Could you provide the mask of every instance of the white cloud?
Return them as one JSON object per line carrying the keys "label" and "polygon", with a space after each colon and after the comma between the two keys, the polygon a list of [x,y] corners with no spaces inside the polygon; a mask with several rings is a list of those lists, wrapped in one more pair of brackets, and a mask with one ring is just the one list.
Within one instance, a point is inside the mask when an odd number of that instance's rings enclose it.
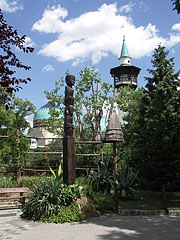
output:
{"label": "white cloud", "polygon": [[[119,57],[123,35],[125,35],[130,55],[133,58],[140,58],[151,54],[155,47],[160,43],[168,47],[172,47],[176,44],[180,43],[180,33],[170,33],[169,37],[165,38],[160,36],[156,26],[150,23],[146,26],[141,26],[137,27],[134,25],[131,17],[123,16],[119,13],[116,4],[103,4],[97,11],[85,13],[76,18],[65,20],[68,15],[68,11],[59,5],[56,7],[54,6],[45,10],[40,20],[34,23],[32,30],[36,30],[40,32],[57,34],[57,39],[44,45],[39,52],[41,55],[54,57],[59,61],[63,62],[65,61],[72,60],[74,66],[90,58],[94,65],[100,61],[102,57],[107,57],[110,52]],[[173,30],[179,30],[179,25],[174,25]]]}
{"label": "white cloud", "polygon": [[24,47],[35,47],[36,45],[32,40],[30,37],[26,37]]}
{"label": "white cloud", "polygon": [[55,70],[53,66],[49,64],[47,64],[42,70],[42,72],[53,72]]}
{"label": "white cloud", "polygon": [[133,7],[137,4],[130,2],[126,5],[122,5],[124,6],[120,7],[119,12],[121,13],[126,12],[124,13],[132,12]]}
{"label": "white cloud", "polygon": [[45,10],[43,14],[42,19],[41,19],[35,23],[34,24],[32,28],[33,30],[37,30],[41,32],[50,33],[56,33],[60,31],[63,27],[64,23],[60,20],[63,19],[68,15],[68,14],[67,10],[63,8],[59,5],[58,6],[56,9],[55,6],[54,6]]}
{"label": "white cloud", "polygon": [[174,24],[172,27],[172,30],[179,31],[180,31],[180,23],[176,23],[178,24]]}
{"label": "white cloud", "polygon": [[21,2],[18,0],[13,0],[15,1],[9,0],[0,0],[0,7],[3,11],[8,12],[10,13],[15,12],[19,10],[23,10],[23,6]]}

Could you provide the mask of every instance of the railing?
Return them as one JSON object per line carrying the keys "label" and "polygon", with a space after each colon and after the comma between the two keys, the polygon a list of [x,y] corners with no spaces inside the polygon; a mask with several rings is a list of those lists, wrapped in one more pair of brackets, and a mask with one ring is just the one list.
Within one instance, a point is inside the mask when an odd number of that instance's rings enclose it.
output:
{"label": "railing", "polygon": [[[44,161],[44,163],[48,163],[48,155],[54,155],[58,156],[59,154],[59,161],[57,161],[57,163],[61,164],[63,157],[63,151],[53,152],[48,151],[44,150],[46,151],[35,152],[31,151],[32,152],[25,152],[24,157],[24,166],[19,169],[19,172],[20,176],[26,173],[31,173],[35,174],[44,172],[48,173],[50,172],[48,164],[43,164],[43,166],[33,166],[32,163],[35,162]],[[98,157],[102,155],[98,153],[97,153],[77,153],[76,152],[75,157]],[[100,141],[81,141],[77,139],[75,142],[76,146],[78,144],[93,144],[97,145],[100,144],[101,146],[102,142]],[[26,138],[35,139],[63,139],[63,137],[56,137],[58,138],[50,137],[32,137],[26,136]],[[44,155],[44,159],[30,159],[26,157],[29,155],[37,156],[38,154],[42,154]],[[96,167],[92,166],[93,167],[88,166],[88,167],[83,166],[81,167],[76,167],[75,170],[78,171],[84,171],[89,168],[93,169],[97,169]],[[8,172],[12,172],[12,171],[9,167],[1,165],[2,169],[4,169],[4,171],[0,171],[1,173]],[[0,136],[0,138],[8,138],[8,136]],[[29,167],[28,165],[29,162]]]}

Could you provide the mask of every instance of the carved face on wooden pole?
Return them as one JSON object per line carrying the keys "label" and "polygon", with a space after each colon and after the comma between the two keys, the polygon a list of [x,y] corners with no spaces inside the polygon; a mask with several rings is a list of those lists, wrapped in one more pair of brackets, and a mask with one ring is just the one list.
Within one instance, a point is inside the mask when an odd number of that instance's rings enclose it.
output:
{"label": "carved face on wooden pole", "polygon": [[75,76],[73,75],[67,75],[65,79],[66,83],[69,87],[72,87],[75,83]]}

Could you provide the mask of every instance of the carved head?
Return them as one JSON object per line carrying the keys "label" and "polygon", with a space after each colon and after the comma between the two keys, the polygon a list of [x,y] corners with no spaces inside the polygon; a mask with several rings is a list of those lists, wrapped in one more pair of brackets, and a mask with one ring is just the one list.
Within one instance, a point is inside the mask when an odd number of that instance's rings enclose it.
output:
{"label": "carved head", "polygon": [[65,79],[66,82],[69,87],[72,87],[75,83],[75,76],[73,75],[67,75]]}
{"label": "carved head", "polygon": [[68,112],[69,110],[69,115],[72,116],[73,116],[73,113],[74,109],[73,105],[69,105]]}

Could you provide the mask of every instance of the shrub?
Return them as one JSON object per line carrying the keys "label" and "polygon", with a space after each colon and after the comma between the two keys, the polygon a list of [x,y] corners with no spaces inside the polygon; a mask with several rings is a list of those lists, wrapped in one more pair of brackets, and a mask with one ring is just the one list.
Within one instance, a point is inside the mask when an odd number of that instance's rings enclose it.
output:
{"label": "shrub", "polygon": [[27,188],[33,189],[35,184],[36,185],[40,184],[40,182],[48,180],[47,179],[47,177],[46,176],[42,174],[43,175],[37,176],[22,176],[22,180],[24,188],[25,187],[29,187]]}
{"label": "shrub", "polygon": [[16,179],[11,176],[10,177],[8,176],[9,177],[1,176],[0,177],[0,188],[9,188],[18,187],[18,183],[17,183]]}
{"label": "shrub", "polygon": [[73,202],[72,204],[68,206],[64,206],[62,207],[57,215],[54,214],[52,215],[48,218],[41,218],[42,221],[47,222],[59,223],[72,222],[76,222],[81,221],[85,219],[85,215],[79,212],[78,206],[77,203]]}
{"label": "shrub", "polygon": [[97,171],[92,170],[90,169],[87,173],[88,177],[90,180],[90,185],[92,185],[94,191],[97,192],[101,191],[101,192],[105,193],[109,193],[114,179],[113,174],[113,167],[111,159],[107,157],[108,158],[105,158],[99,162]]}
{"label": "shrub", "polygon": [[22,217],[25,218],[35,220],[47,219],[52,215],[56,216],[59,214],[62,209],[62,207],[66,207],[71,205],[75,200],[77,198],[81,196],[82,194],[82,188],[75,184],[70,186],[63,184],[62,183],[51,178],[49,181],[41,182],[36,186],[31,194],[29,200],[24,207]]}
{"label": "shrub", "polygon": [[134,188],[133,190],[133,186],[135,185],[135,182],[138,178],[139,170],[138,170],[134,173],[130,168],[128,163],[125,161],[120,161],[118,171],[117,177],[116,175],[115,177],[118,190],[121,194],[121,196],[124,191],[126,198],[132,198],[135,192],[136,192]]}
{"label": "shrub", "polygon": [[99,211],[99,214],[110,213],[114,212],[114,200],[112,195],[111,194],[107,195],[102,194],[104,193],[98,192],[100,193],[91,193],[88,205],[92,205],[94,209],[95,209],[98,214]]}

